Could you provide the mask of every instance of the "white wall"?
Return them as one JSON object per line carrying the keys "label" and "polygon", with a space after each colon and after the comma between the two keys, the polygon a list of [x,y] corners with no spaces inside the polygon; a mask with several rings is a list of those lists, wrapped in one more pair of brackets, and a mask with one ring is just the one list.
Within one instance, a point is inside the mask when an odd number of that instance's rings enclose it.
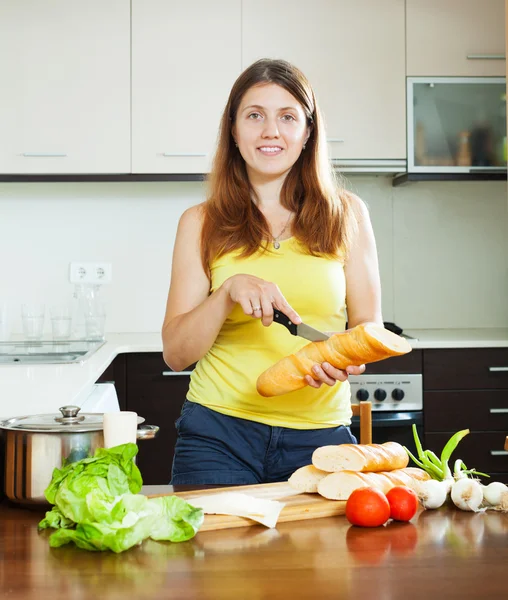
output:
{"label": "white wall", "polygon": [[[0,183],[0,299],[9,302],[13,332],[20,332],[19,306],[24,299],[39,298],[48,305],[72,294],[73,287],[68,281],[69,261],[104,261],[113,263],[113,282],[102,289],[108,307],[107,332],[156,332],[160,330],[170,276],[172,248],[178,220],[184,209],[203,200],[205,189],[203,183]],[[508,234],[507,191],[505,182],[443,182],[419,183],[393,188],[389,177],[349,176],[348,186],[369,204],[378,245],[383,292],[384,319],[394,321],[406,329],[417,328],[508,327]]]}

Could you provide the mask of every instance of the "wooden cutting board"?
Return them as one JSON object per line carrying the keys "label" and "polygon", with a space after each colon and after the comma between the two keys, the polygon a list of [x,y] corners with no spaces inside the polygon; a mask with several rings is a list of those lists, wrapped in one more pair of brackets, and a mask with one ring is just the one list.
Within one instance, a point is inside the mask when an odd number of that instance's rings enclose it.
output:
{"label": "wooden cutting board", "polygon": [[[336,501],[326,499],[317,494],[306,494],[297,492],[286,482],[281,483],[261,484],[245,486],[214,488],[210,489],[173,493],[148,494],[148,497],[153,498],[168,495],[176,495],[192,503],[192,498],[195,497],[234,491],[244,493],[259,498],[282,501],[285,505],[279,516],[278,523],[282,522],[321,518],[345,514],[346,501]],[[205,531],[259,525],[256,521],[246,518],[227,515],[206,515],[200,531]]]}

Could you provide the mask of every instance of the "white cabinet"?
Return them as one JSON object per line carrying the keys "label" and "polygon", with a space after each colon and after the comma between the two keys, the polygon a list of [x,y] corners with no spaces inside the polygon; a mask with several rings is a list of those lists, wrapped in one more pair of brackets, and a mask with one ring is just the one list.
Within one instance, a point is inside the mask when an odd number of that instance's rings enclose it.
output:
{"label": "white cabinet", "polygon": [[195,0],[188,2],[161,0],[132,0],[132,169],[134,173],[203,173],[209,171],[215,148],[221,114],[226,104],[229,92],[241,69],[241,4],[239,0]]}
{"label": "white cabinet", "polygon": [[324,115],[331,158],[338,159],[404,159],[406,155],[405,114],[405,43],[404,0],[315,0],[311,3],[307,0],[243,0],[242,31],[242,68],[263,57],[287,59],[301,69],[311,82]]}
{"label": "white cabinet", "polygon": [[505,0],[406,0],[407,38],[407,76],[505,76]]}
{"label": "white cabinet", "polygon": [[0,74],[2,90],[0,94],[0,173],[18,174],[85,173],[126,173],[130,171],[130,0],[86,0],[54,0],[43,2],[35,0],[0,1]]}

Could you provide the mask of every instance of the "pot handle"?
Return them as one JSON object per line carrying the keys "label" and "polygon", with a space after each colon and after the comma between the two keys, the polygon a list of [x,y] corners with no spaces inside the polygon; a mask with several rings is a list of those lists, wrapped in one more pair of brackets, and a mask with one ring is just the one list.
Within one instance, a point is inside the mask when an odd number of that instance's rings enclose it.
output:
{"label": "pot handle", "polygon": [[159,426],[151,425],[145,425],[145,424],[138,426],[136,436],[137,440],[144,440],[151,439],[155,438],[158,434],[159,430]]}

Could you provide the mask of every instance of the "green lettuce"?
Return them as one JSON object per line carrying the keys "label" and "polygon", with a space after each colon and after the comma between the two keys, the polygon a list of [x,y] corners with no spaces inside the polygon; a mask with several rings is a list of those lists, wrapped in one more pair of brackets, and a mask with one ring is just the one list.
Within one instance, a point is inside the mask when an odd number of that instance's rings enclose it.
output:
{"label": "green lettuce", "polygon": [[136,444],[126,444],[108,449],[98,449],[93,456],[54,470],[52,480],[45,492],[46,499],[54,505],[39,524],[40,529],[49,528],[58,529],[49,537],[50,547],[58,547],[71,542],[81,548],[94,551],[107,550],[121,552],[141,543],[146,538],[178,542],[188,540],[196,534],[204,519],[203,511],[192,506],[179,497],[173,496],[150,499],[138,493],[143,485],[141,475],[133,460],[138,450]]}
{"label": "green lettuce", "polygon": [[[101,521],[78,523],[75,529],[61,529],[50,536],[50,547],[58,547],[71,542],[81,548],[94,551],[111,550],[116,553],[121,552],[141,543],[146,538],[176,542],[185,541],[194,537],[203,521],[203,510],[191,506],[181,498],[170,496],[153,499],[149,499],[142,495],[125,494],[115,499],[113,510]],[[93,492],[88,495],[92,515],[104,515],[104,498]]]}

